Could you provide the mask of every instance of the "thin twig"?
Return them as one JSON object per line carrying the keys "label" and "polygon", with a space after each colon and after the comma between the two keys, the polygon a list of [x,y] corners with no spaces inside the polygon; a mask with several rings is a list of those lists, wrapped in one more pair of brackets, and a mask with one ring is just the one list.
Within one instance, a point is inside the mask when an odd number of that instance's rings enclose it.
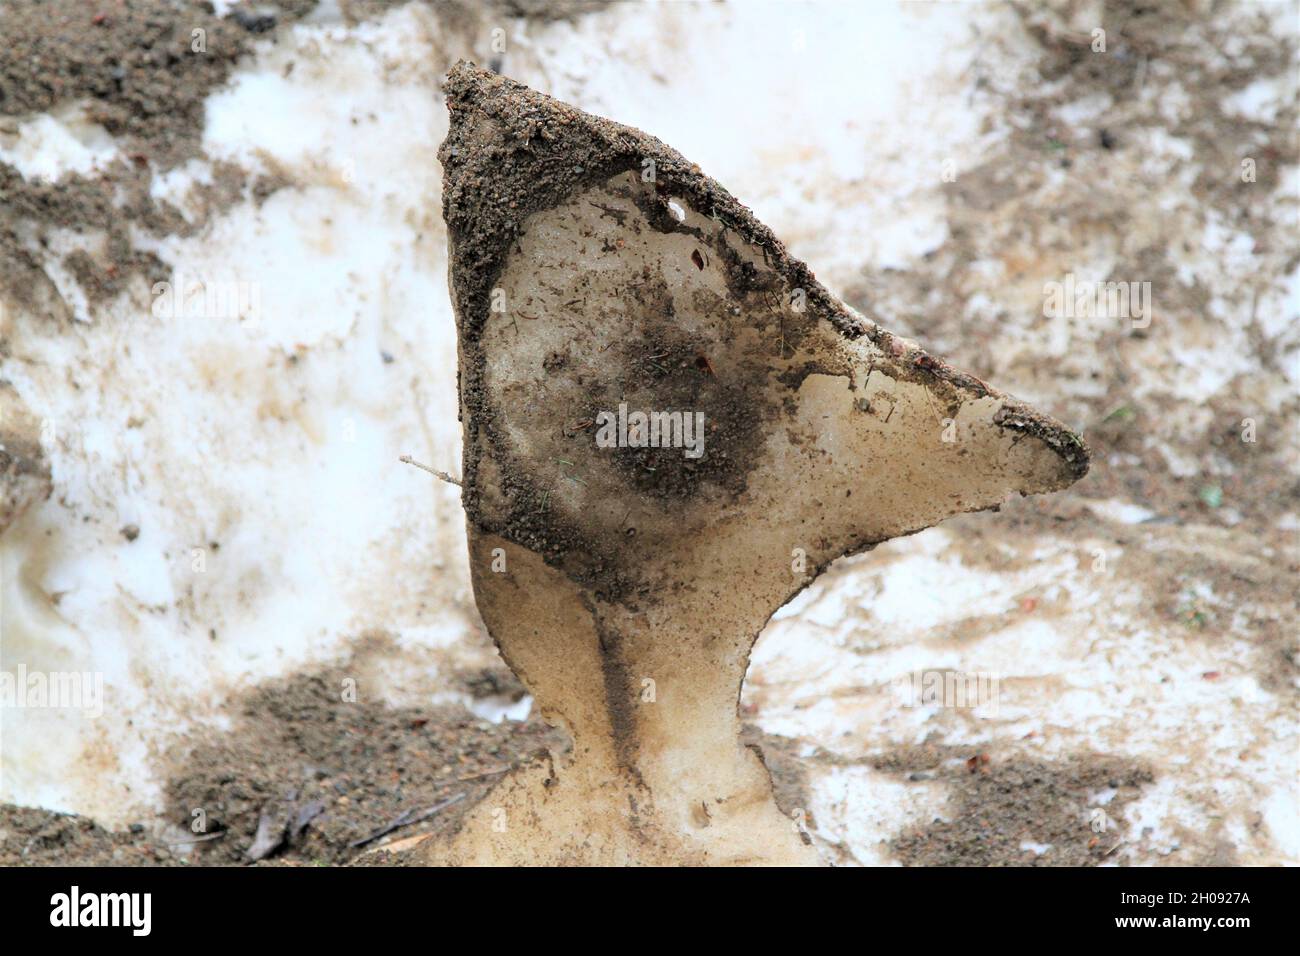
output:
{"label": "thin twig", "polygon": [[458,777],[458,781],[465,782],[502,774],[507,772],[513,768],[508,766],[477,773]]}
{"label": "thin twig", "polygon": [[448,483],[453,484],[459,487],[463,487],[462,482],[443,471],[437,470],[415,460],[410,455],[404,455],[399,458],[400,462],[415,466],[431,474]]}
{"label": "thin twig", "polygon": [[191,839],[176,841],[169,841],[168,846],[178,846],[195,844],[220,838],[225,836],[229,832],[225,830],[221,830],[213,833]]}
{"label": "thin twig", "polygon": [[358,848],[376,840],[400,828],[421,822],[448,807],[460,801],[467,795],[462,792],[417,814],[414,810],[408,810],[388,824],[349,844],[349,848]]}

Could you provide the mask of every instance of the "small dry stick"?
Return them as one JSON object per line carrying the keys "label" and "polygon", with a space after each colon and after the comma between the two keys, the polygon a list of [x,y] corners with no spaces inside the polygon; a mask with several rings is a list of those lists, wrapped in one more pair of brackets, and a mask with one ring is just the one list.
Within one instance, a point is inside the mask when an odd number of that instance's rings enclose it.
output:
{"label": "small dry stick", "polygon": [[463,782],[485,778],[502,774],[507,772],[513,768],[507,766],[473,774],[465,775],[458,777],[458,781]]}
{"label": "small dry stick", "polygon": [[205,842],[224,837],[228,831],[223,830],[191,839],[175,841],[169,841],[168,846],[177,846],[190,845]]}
{"label": "small dry stick", "polygon": [[349,848],[357,848],[374,841],[400,828],[421,822],[464,798],[466,794],[462,792],[427,809],[422,812],[418,812],[413,809],[405,812],[388,824],[349,844]]}
{"label": "small dry stick", "polygon": [[462,482],[445,472],[437,470],[415,460],[409,455],[399,457],[399,461],[414,466],[432,474],[445,482],[458,486],[462,486]]}

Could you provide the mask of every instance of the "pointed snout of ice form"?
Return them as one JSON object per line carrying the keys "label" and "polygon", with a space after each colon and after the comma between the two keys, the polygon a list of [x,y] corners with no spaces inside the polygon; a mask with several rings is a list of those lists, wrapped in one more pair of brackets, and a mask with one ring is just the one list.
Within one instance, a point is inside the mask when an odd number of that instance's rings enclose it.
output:
{"label": "pointed snout of ice form", "polygon": [[[774,511],[789,510],[790,475],[800,475],[800,494],[815,494],[816,516],[800,515],[802,528],[813,522],[830,546],[819,551],[827,559],[925,528],[957,514],[996,508],[1015,496],[1050,493],[1067,487],[1087,473],[1089,458],[1086,444],[1067,427],[915,348],[902,349],[890,334],[873,327],[861,339],[840,345],[831,341],[810,349],[809,363],[817,366],[782,403],[790,426],[768,442],[776,451],[772,476],[749,482],[751,493],[768,495]],[[835,368],[835,355],[844,363]]]}
{"label": "pointed snout of ice form", "polygon": [[893,428],[891,436],[929,467],[941,465],[970,480],[973,489],[999,485],[1001,496],[1040,494],[1062,490],[1087,474],[1091,455],[1085,440],[1064,425],[1020,400],[1000,392],[971,375],[874,326],[868,334],[875,349],[868,349],[864,394],[855,402],[855,408],[869,413],[866,430],[882,429],[902,413],[906,428]]}
{"label": "pointed snout of ice form", "polygon": [[1028,440],[1037,445],[1037,464],[1026,475],[1026,486],[1018,490],[1023,494],[1039,494],[1062,490],[1087,475],[1091,462],[1090,451],[1085,441],[1077,434],[1055,420],[1038,412],[1021,402],[1010,401],[1000,405],[993,417],[994,425],[1021,440]]}

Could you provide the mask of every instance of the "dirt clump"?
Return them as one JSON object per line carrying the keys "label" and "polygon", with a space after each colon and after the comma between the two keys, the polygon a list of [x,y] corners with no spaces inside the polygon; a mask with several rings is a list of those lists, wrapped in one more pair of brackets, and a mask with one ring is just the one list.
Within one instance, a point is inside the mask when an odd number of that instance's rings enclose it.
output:
{"label": "dirt clump", "polygon": [[195,152],[202,133],[205,97],[212,88],[224,83],[238,57],[247,50],[248,34],[233,21],[216,18],[209,3],[166,0],[137,0],[129,5],[108,5],[101,11],[78,0],[11,0],[0,7],[0,34],[7,40],[0,51],[0,114],[19,115],[43,112],[71,100],[88,100],[87,118],[103,127],[111,136],[128,138],[131,151],[145,150],[166,168]]}
{"label": "dirt clump", "polygon": [[166,790],[167,820],[191,828],[200,817],[207,832],[227,835],[195,845],[196,863],[245,863],[256,844],[271,858],[293,862],[342,863],[381,841],[361,842],[404,817],[409,820],[442,803],[445,808],[417,825],[394,829],[395,838],[449,829],[485,794],[503,773],[560,743],[541,721],[490,723],[457,706],[391,707],[372,699],[369,690],[356,682],[357,667],[348,660],[334,667],[253,688],[234,709],[235,725],[230,732],[208,731],[169,755],[173,769]]}
{"label": "dirt clump", "polygon": [[[568,742],[538,719],[489,723],[457,705],[392,707],[376,699],[366,681],[356,679],[363,649],[334,666],[261,684],[246,691],[228,706],[234,722],[228,730],[204,727],[163,756],[167,779],[161,816],[112,832],[87,817],[0,804],[0,865],[330,865],[347,863],[391,840],[451,829],[508,771]],[[485,696],[510,692],[510,681],[484,676],[472,684]]]}
{"label": "dirt clump", "polygon": [[165,844],[158,841],[141,824],[121,832],[111,832],[85,817],[41,809],[0,804],[0,866],[174,866],[182,862]]}
{"label": "dirt clump", "polygon": [[1142,787],[1153,782],[1153,772],[1140,762],[1110,755],[1074,755],[1060,762],[1015,755],[994,757],[977,747],[928,744],[900,747],[875,758],[871,764],[878,770],[910,779],[942,780],[950,789],[950,808],[946,818],[901,832],[890,841],[891,852],[902,864],[917,866],[1090,866],[1109,861],[1125,840],[1119,821],[1125,806],[1139,796]]}

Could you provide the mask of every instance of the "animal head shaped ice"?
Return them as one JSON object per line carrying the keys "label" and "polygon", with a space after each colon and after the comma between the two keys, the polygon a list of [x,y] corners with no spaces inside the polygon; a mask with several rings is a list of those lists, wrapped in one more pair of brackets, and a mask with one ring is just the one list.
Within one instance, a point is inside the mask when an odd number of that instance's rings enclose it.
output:
{"label": "animal head shaped ice", "polygon": [[[770,615],[836,558],[964,512],[996,507],[1010,496],[1064,489],[1087,471],[1087,450],[1068,429],[881,329],[840,303],[734,198],[676,152],[643,133],[578,111],[497,75],[461,63],[447,80],[452,129],[441,152],[459,345],[465,493],[476,600],[504,656],[538,698],[539,705],[589,749],[588,783],[617,775],[670,859],[697,859],[673,841],[736,859],[765,856],[760,839],[730,853],[721,809],[701,828],[697,804],[757,787],[737,752],[735,704],[751,644]],[[601,845],[619,846],[617,825]],[[654,707],[645,706],[645,687],[655,688]]]}

